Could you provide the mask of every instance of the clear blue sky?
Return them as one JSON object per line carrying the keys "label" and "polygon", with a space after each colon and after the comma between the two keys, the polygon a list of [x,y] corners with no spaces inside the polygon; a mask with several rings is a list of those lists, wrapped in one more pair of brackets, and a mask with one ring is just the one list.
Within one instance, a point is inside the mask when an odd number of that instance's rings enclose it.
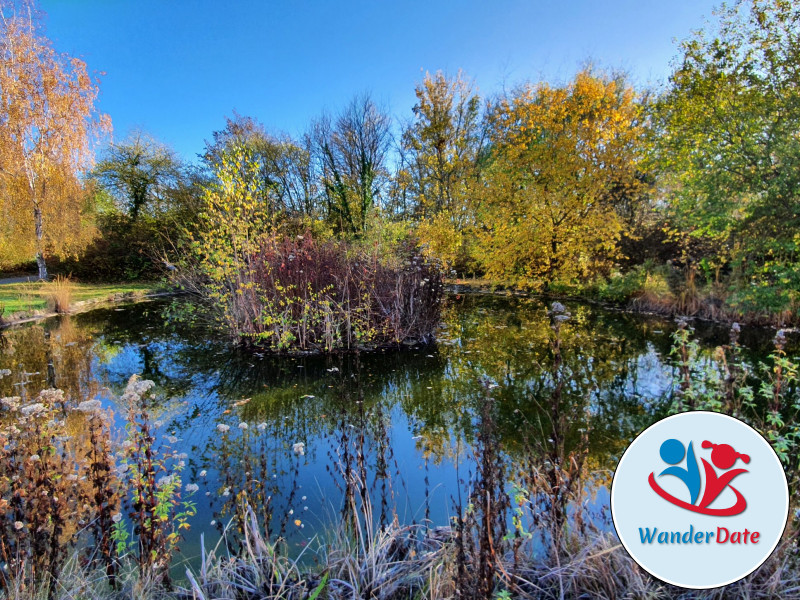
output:
{"label": "clear blue sky", "polygon": [[590,57],[599,66],[626,70],[639,85],[664,82],[677,49],[676,42],[702,26],[717,3],[706,0],[558,0],[542,1],[482,0],[372,1],[296,0],[42,0],[48,34],[58,49],[84,59],[91,71],[102,72],[100,109],[112,117],[115,139],[123,138],[132,127],[146,130],[191,161],[232,111],[258,118],[270,130],[299,134],[324,109],[337,110],[356,93],[367,91],[397,118],[409,119],[414,101],[414,86],[427,70],[454,73],[461,69],[474,79],[482,95],[489,95],[526,80],[565,81]]}

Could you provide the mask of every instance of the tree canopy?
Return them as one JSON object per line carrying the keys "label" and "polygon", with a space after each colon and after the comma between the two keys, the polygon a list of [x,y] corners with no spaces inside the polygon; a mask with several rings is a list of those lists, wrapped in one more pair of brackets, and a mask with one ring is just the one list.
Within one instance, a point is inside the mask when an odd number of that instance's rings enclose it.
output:
{"label": "tree canopy", "polygon": [[533,286],[551,283],[557,278],[584,277],[597,273],[599,266],[618,255],[618,241],[625,225],[616,210],[616,202],[642,183],[636,176],[643,130],[636,93],[624,80],[583,70],[566,86],[555,87],[544,83],[524,86],[495,103],[491,110],[489,140],[491,155],[480,211],[484,228],[479,234],[482,259],[489,274]]}
{"label": "tree canopy", "polygon": [[234,113],[233,118],[226,119],[225,129],[213,132],[213,140],[207,142],[203,160],[208,169],[215,173],[225,158],[246,148],[258,167],[251,173],[260,200],[274,216],[280,213],[295,216],[319,216],[319,187],[311,155],[311,139],[306,135],[300,142],[287,135],[270,135],[261,123],[254,118]]}
{"label": "tree canopy", "polygon": [[[718,28],[700,32],[682,44],[680,56],[668,88],[655,105],[655,132],[661,179],[667,189],[674,229],[696,238],[711,240],[714,252],[724,262],[732,262],[743,276],[756,276],[757,287],[786,287],[789,294],[800,286],[800,273],[797,269],[800,217],[800,94],[800,6],[788,0],[748,0],[720,8]],[[793,300],[782,293],[775,301],[783,305]]]}
{"label": "tree canopy", "polygon": [[93,141],[98,133],[110,129],[110,118],[98,113],[94,105],[99,91],[97,84],[89,75],[84,61],[57,52],[42,32],[32,10],[15,11],[14,4],[5,2],[0,5],[0,162],[0,210],[3,232],[0,236],[0,254],[8,262],[36,256],[40,278],[47,278],[46,256],[54,254],[61,255],[78,252],[91,238],[93,233],[89,201],[80,176],[91,166]]}
{"label": "tree canopy", "polygon": [[357,236],[362,235],[367,229],[369,212],[376,206],[383,195],[389,178],[387,159],[391,141],[389,116],[378,107],[369,95],[362,95],[354,98],[335,118],[325,115],[314,124],[311,135],[326,207],[327,218],[340,233]]}
{"label": "tree canopy", "polygon": [[463,266],[468,261],[466,248],[474,221],[476,192],[479,187],[481,150],[483,139],[483,127],[480,98],[474,91],[472,84],[460,73],[453,79],[439,72],[434,75],[427,74],[415,90],[417,102],[413,109],[414,118],[404,131],[401,142],[400,169],[396,176],[398,193],[414,199],[411,215],[420,220],[419,234],[429,245],[430,251],[444,260],[448,266]]}
{"label": "tree canopy", "polygon": [[143,210],[156,214],[163,212],[166,197],[171,189],[178,187],[180,181],[182,168],[181,161],[169,147],[157,141],[143,132],[134,132],[124,141],[111,144],[107,149],[93,171],[93,175],[105,189],[112,193],[120,206],[124,207],[131,218],[135,220]]}

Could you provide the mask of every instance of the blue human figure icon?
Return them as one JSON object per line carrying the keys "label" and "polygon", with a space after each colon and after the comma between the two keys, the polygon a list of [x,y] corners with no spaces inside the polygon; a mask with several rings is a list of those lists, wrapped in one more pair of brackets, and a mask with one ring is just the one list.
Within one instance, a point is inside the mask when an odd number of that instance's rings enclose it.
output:
{"label": "blue human figure icon", "polygon": [[[699,495],[701,486],[701,480],[699,467],[697,462],[692,443],[690,441],[687,451],[684,447],[683,443],[676,439],[668,439],[663,442],[660,448],[660,456],[666,463],[672,465],[661,472],[659,476],[668,475],[672,475],[677,477],[683,481],[687,487],[690,494],[690,503],[694,505]],[[684,458],[686,455],[686,468],[677,466]]]}

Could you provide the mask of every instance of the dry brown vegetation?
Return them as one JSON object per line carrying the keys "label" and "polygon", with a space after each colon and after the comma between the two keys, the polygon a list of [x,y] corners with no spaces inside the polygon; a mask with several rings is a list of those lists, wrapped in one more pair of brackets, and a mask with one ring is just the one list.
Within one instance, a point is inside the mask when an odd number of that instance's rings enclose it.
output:
{"label": "dry brown vegetation", "polygon": [[48,311],[63,314],[69,312],[73,293],[73,284],[69,278],[58,274],[53,281],[47,284],[46,299]]}

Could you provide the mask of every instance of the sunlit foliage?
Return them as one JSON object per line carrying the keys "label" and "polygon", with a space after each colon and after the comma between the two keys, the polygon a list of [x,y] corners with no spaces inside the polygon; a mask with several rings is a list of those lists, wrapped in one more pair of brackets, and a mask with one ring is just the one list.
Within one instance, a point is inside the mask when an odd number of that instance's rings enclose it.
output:
{"label": "sunlit foliage", "polygon": [[[480,98],[474,91],[473,85],[460,73],[453,79],[438,71],[435,75],[427,74],[415,90],[417,103],[414,107],[414,119],[402,134],[401,155],[401,166],[396,176],[397,186],[393,189],[398,208],[420,219],[417,229],[420,238],[428,244],[431,253],[441,258],[448,267],[457,266],[463,268],[469,259],[469,238],[474,236],[476,190],[479,185],[480,167],[479,163],[483,129]],[[409,207],[406,202],[409,197],[415,200]]]}
{"label": "sunlit foliage", "polygon": [[668,88],[656,106],[656,145],[664,183],[668,185],[673,233],[688,245],[696,240],[707,243],[702,254],[692,251],[689,260],[727,269],[733,267],[734,287],[743,309],[796,312],[800,282],[799,260],[800,170],[800,92],[797,85],[800,60],[800,9],[796,3],[785,0],[743,0],[719,9],[717,26],[707,29],[684,42]]}
{"label": "sunlit foliage", "polygon": [[489,141],[492,155],[480,211],[483,229],[479,234],[481,258],[489,275],[536,288],[559,279],[585,278],[604,270],[618,254],[617,244],[624,227],[615,205],[641,185],[636,173],[642,132],[641,109],[634,91],[623,79],[583,70],[566,86],[526,85],[500,100],[491,108]]}
{"label": "sunlit foliage", "polygon": [[43,34],[31,6],[4,1],[0,5],[0,155],[0,265],[10,265],[36,256],[40,278],[47,278],[46,256],[77,253],[94,235],[91,206],[80,176],[93,161],[92,142],[96,134],[110,128],[110,118],[98,113],[94,105],[99,91],[97,84],[89,75],[84,62],[56,51]]}

